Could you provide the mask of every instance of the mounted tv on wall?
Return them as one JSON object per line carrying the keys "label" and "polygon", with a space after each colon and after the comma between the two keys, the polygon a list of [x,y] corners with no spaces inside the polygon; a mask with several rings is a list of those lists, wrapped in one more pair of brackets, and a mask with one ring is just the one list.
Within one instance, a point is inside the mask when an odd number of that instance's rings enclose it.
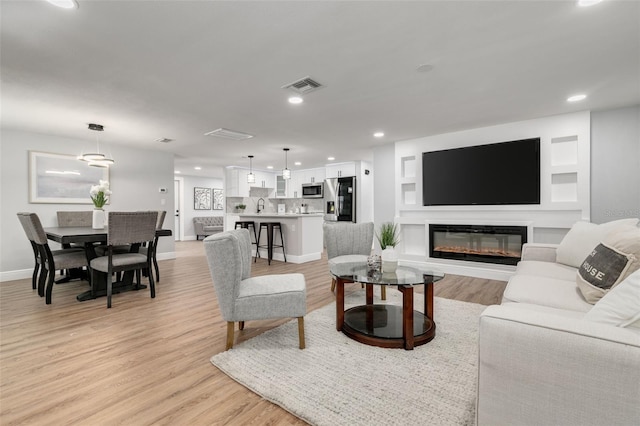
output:
{"label": "mounted tv on wall", "polygon": [[517,205],[540,204],[540,137],[521,140],[422,153],[423,206],[492,205]]}

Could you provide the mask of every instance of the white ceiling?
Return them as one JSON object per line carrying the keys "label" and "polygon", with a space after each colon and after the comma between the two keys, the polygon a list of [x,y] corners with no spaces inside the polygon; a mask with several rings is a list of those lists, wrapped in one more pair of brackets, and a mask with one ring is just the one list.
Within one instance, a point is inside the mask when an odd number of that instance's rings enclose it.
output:
{"label": "white ceiling", "polygon": [[[220,166],[235,165],[248,166],[247,155],[254,154],[254,168],[284,167],[283,147],[289,147],[289,169],[296,160],[305,168],[325,165],[330,154],[338,161],[372,159],[372,146],[429,135],[580,110],[598,110],[640,103],[640,2],[610,0],[588,8],[578,7],[574,1],[432,1],[416,2],[378,1],[332,2],[94,1],[78,0],[78,10],[62,10],[43,1],[1,1],[1,76],[2,127],[95,141],[95,134],[87,129],[87,122],[105,125],[100,141],[174,152],[176,168],[190,175],[222,176]],[[305,96],[305,103],[295,106],[286,102],[290,93],[280,87],[308,75],[327,87]],[[254,139],[235,142],[203,135],[220,127],[254,134]],[[589,98],[579,103],[566,103],[567,96],[584,92]],[[434,66],[429,73],[415,71],[420,63]],[[371,133],[382,129],[386,136],[376,140]],[[153,140],[165,137],[175,141],[165,144]]]}

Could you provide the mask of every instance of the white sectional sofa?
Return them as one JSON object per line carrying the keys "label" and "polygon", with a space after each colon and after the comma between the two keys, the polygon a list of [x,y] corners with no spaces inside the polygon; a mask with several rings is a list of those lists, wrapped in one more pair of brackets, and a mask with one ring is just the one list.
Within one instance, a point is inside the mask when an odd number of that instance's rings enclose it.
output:
{"label": "white sectional sofa", "polygon": [[[581,253],[568,253],[566,245],[525,244],[521,261],[506,288],[501,306],[489,306],[480,317],[477,422],[478,426],[493,425],[640,425],[640,270],[628,276],[595,304],[588,303],[577,283],[578,268],[556,261],[560,253],[567,264],[575,261]],[[637,247],[639,233],[627,227]],[[606,232],[606,226],[601,226],[601,238]]]}

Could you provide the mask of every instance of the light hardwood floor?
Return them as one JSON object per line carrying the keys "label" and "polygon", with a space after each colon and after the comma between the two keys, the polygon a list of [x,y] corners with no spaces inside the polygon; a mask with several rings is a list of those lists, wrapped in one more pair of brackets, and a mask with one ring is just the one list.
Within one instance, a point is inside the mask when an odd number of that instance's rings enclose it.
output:
{"label": "light hardwood floor", "polygon": [[[148,290],[115,295],[112,309],[107,310],[105,298],[80,303],[75,300],[76,295],[87,289],[87,283],[78,281],[54,286],[52,305],[47,306],[31,287],[30,279],[0,283],[0,425],[27,424],[128,424],[284,425],[305,423],[279,407],[264,400],[231,379],[210,364],[209,357],[224,350],[226,325],[220,316],[201,241],[176,243],[177,259],[160,262],[161,281],[157,285],[157,297],[151,300]],[[324,258],[318,261],[297,265],[275,261],[270,266],[260,258],[253,266],[252,275],[276,273],[301,272],[306,277],[308,312],[334,301],[326,263]],[[458,276],[449,276],[435,284],[435,296],[485,304],[499,303],[506,283]],[[286,321],[281,320],[247,322],[244,331],[236,333],[236,343],[253,337]],[[355,291],[359,286],[353,284],[346,291]],[[292,345],[297,345],[297,337],[292,335]]]}

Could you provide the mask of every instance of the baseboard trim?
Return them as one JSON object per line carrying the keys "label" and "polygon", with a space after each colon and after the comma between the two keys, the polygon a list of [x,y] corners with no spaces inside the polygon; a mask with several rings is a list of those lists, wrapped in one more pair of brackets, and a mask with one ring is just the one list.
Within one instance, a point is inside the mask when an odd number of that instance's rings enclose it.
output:
{"label": "baseboard trim", "polygon": [[[33,273],[33,269],[26,269],[0,272],[0,282],[4,282],[24,279],[31,278]],[[176,252],[166,252],[162,253],[158,253],[157,256],[158,261],[167,260],[171,260],[176,259]]]}

